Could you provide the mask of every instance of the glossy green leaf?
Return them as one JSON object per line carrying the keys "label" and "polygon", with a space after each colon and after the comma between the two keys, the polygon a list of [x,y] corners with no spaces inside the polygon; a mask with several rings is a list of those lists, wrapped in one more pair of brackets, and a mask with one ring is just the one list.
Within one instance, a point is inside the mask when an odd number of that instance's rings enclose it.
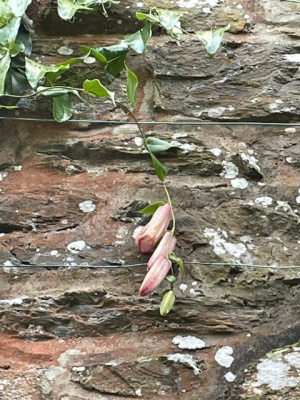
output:
{"label": "glossy green leaf", "polygon": [[109,91],[106,87],[102,85],[98,78],[93,80],[85,80],[83,84],[83,88],[86,93],[98,97],[109,97],[115,106],[115,101],[114,96],[115,96],[114,92]]}
{"label": "glossy green leaf", "polygon": [[160,314],[163,316],[167,315],[171,310],[172,309],[176,299],[174,294],[172,290],[169,290],[169,291],[165,293],[161,302],[160,309]]}
{"label": "glossy green leaf", "polygon": [[119,41],[119,42],[111,46],[95,48],[94,49],[87,46],[82,46],[82,49],[90,51],[91,53],[104,68],[107,78],[111,81],[118,76],[125,66],[124,66],[126,55],[129,50],[129,44],[123,41]]}
{"label": "glossy green leaf", "polygon": [[8,5],[11,9],[14,16],[18,17],[22,17],[24,14],[29,5],[32,1],[33,0],[7,0],[7,3]]}
{"label": "glossy green leaf", "polygon": [[11,60],[10,55],[8,50],[0,60],[0,95],[4,94],[5,84],[6,76],[10,66]]}
{"label": "glossy green leaf", "polygon": [[24,52],[25,48],[25,45],[21,42],[16,41],[10,49],[10,53],[11,57],[14,57],[21,52]]}
{"label": "glossy green leaf", "polygon": [[170,10],[157,8],[156,10],[158,17],[158,22],[165,28],[167,32],[178,26],[179,21],[182,15],[183,15],[187,12],[185,12],[174,10]]}
{"label": "glossy green leaf", "polygon": [[28,18],[26,14],[25,13],[22,17],[17,36],[16,37],[16,41],[19,42],[23,43],[24,47],[24,53],[27,57],[31,54],[32,50],[32,40],[34,36],[34,31],[32,26],[33,22]]}
{"label": "glossy green leaf", "polygon": [[35,88],[38,84],[39,81],[44,77],[46,73],[51,72],[59,72],[61,73],[65,71],[68,67],[64,65],[56,66],[58,65],[51,66],[38,63],[26,57],[25,60],[25,71],[28,81],[32,88]]}
{"label": "glossy green leaf", "polygon": [[[6,76],[5,83],[5,93],[19,96],[23,95],[28,87],[28,83],[27,79],[25,75],[24,67],[25,63],[23,58],[21,55],[17,55],[17,56],[11,59],[11,64]],[[17,104],[20,99],[18,98],[10,97],[8,101],[11,106]]]}
{"label": "glossy green leaf", "polygon": [[92,8],[88,7],[91,5],[96,2],[93,0],[86,1],[72,0],[58,0],[58,13],[61,19],[68,20],[72,19],[76,12],[81,9],[91,10]]}
{"label": "glossy green leaf", "polygon": [[149,153],[151,157],[153,165],[154,168],[157,176],[161,181],[165,181],[164,180],[167,175],[167,170],[163,164],[155,157],[153,153]]}
{"label": "glossy green leaf", "polygon": [[72,114],[72,110],[69,95],[67,94],[61,94],[63,95],[53,97],[53,116],[55,120],[59,122],[63,122],[71,118]]}
{"label": "glossy green leaf", "polygon": [[6,1],[0,1],[0,28],[1,28],[9,22],[14,16],[14,15],[11,9],[7,3]]}
{"label": "glossy green leaf", "polygon": [[73,88],[69,87],[46,87],[40,86],[36,89],[38,95],[42,95],[48,97],[53,97],[60,96],[66,94],[73,94],[80,98],[80,96],[77,90]]}
{"label": "glossy green leaf", "polygon": [[138,79],[135,73],[129,69],[127,65],[125,63],[127,79],[126,88],[127,97],[131,106],[134,107],[136,106],[136,92],[138,85]]}
{"label": "glossy green leaf", "polygon": [[141,54],[145,53],[147,49],[146,45],[148,40],[151,38],[152,34],[152,24],[150,21],[146,21],[145,25],[142,29],[135,33],[130,35],[126,35],[124,38],[124,41],[129,44],[130,48],[132,49],[139,54]]}
{"label": "glossy green leaf", "polygon": [[175,253],[170,253],[169,255],[169,259],[172,261],[176,262],[181,269],[184,275],[186,274],[186,270],[182,259],[178,257],[177,257]]}
{"label": "glossy green leaf", "polygon": [[148,147],[152,153],[156,153],[163,152],[173,147],[179,147],[175,145],[166,141],[153,137],[148,137],[146,140]]}
{"label": "glossy green leaf", "polygon": [[174,284],[177,280],[177,278],[173,275],[167,275],[166,278],[170,283]]}
{"label": "glossy green leaf", "polygon": [[52,70],[48,71],[45,73],[46,83],[48,86],[53,85],[58,77],[59,76],[73,65],[74,65],[83,61],[89,54],[89,53],[83,56],[71,58],[63,62],[56,64],[55,67],[58,70]]}
{"label": "glossy green leaf", "polygon": [[0,103],[0,110],[1,108],[10,109],[14,109],[18,107],[15,105],[1,105]]}
{"label": "glossy green leaf", "polygon": [[214,55],[219,48],[221,44],[224,32],[230,28],[230,27],[229,23],[228,25],[222,28],[217,29],[208,31],[196,31],[195,33],[198,38],[204,45],[206,50],[210,55]]}
{"label": "glossy green leaf", "polygon": [[165,204],[166,203],[162,201],[158,201],[158,202],[153,203],[147,206],[138,212],[146,214],[150,214],[150,215],[154,214],[154,213],[158,208],[159,207]]}
{"label": "glossy green leaf", "polygon": [[13,42],[17,36],[21,21],[21,17],[14,17],[10,19],[8,23],[3,26],[0,30],[0,44],[4,45],[8,45],[8,44]]}

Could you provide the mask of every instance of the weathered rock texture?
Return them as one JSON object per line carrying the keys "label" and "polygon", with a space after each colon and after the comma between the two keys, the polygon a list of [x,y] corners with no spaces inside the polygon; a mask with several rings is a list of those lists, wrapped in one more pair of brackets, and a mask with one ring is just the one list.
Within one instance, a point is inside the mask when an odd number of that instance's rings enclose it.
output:
{"label": "weathered rock texture", "polygon": [[[143,299],[137,294],[145,273],[145,266],[125,267],[121,265],[146,262],[147,257],[140,255],[132,239],[133,231],[148,220],[136,212],[150,202],[164,199],[164,191],[154,174],[147,155],[141,152],[139,134],[135,126],[77,122],[60,124],[52,122],[1,120],[0,140],[0,261],[4,266],[0,272],[0,398],[4,400],[120,400],[124,399],[207,400],[289,400],[299,398],[299,345],[291,346],[299,340],[299,269],[249,268],[241,266],[212,266],[204,263],[227,262],[280,266],[300,265],[299,207],[300,203],[300,169],[299,127],[248,125],[181,125],[179,121],[226,121],[297,122],[299,118],[300,4],[286,1],[194,1],[163,2],[158,5],[172,8],[186,5],[187,16],[183,19],[184,29],[189,30],[232,24],[216,57],[208,57],[200,44],[187,36],[180,45],[157,30],[144,59],[130,54],[128,62],[140,77],[139,102],[135,112],[140,120],[173,121],[173,125],[144,125],[145,134],[176,141],[178,148],[172,148],[160,157],[169,169],[168,184],[177,216],[177,254],[187,261],[188,276],[180,275],[175,287],[177,299],[173,310],[166,318],[159,315],[159,291]],[[63,60],[61,47],[71,48],[73,56],[80,54],[80,44],[98,45],[112,43],[124,33],[137,30],[133,22],[137,5],[127,1],[111,7],[109,21],[99,13],[79,13],[75,24],[60,22],[51,1],[33,3],[30,14],[35,21],[39,40],[35,40],[35,57],[44,62],[57,62]],[[74,119],[127,120],[128,116],[104,101],[95,101],[96,107],[74,102]],[[15,117],[52,118],[48,101],[22,100],[18,111],[1,111],[1,116]],[[86,78],[99,77],[97,65],[77,66],[69,76],[75,84]],[[205,347],[192,349],[195,338],[205,340]],[[116,89],[125,85],[122,76],[112,85]],[[171,341],[178,335],[189,339],[179,338],[179,346]],[[266,354],[277,347],[284,347],[282,351]],[[109,268],[87,268],[106,264]]]}

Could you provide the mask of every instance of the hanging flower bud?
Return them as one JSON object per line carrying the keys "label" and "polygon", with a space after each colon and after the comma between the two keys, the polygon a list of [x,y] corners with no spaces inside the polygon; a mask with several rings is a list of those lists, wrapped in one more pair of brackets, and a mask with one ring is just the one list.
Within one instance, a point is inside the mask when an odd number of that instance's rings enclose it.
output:
{"label": "hanging flower bud", "polygon": [[139,293],[141,296],[145,296],[151,292],[159,286],[166,276],[171,267],[171,261],[166,258],[160,255],[150,269],[146,275],[142,284],[140,288]]}
{"label": "hanging flower bud", "polygon": [[168,258],[168,254],[172,252],[174,249],[176,244],[176,240],[172,234],[171,232],[166,232],[152,255],[148,261],[147,268],[150,269],[157,259],[161,256]]}
{"label": "hanging flower bud", "polygon": [[135,243],[139,245],[141,253],[149,253],[153,251],[156,243],[162,236],[167,228],[169,224],[172,219],[172,215],[171,208],[169,204],[164,205],[159,207],[158,208],[153,215],[149,223],[140,231],[135,240]]}

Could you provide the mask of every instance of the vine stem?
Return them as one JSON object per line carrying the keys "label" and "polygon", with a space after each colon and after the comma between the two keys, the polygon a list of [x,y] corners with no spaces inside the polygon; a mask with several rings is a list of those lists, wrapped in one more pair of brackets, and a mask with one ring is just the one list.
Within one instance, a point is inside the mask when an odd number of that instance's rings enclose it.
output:
{"label": "vine stem", "polygon": [[[151,157],[152,153],[148,146],[146,139],[146,137],[139,122],[135,116],[129,108],[125,105],[121,103],[117,102],[116,103],[117,105],[124,110],[132,117],[136,124],[139,130],[139,132],[143,140],[143,144],[145,148],[148,152]],[[165,191],[168,202],[171,208],[172,222],[172,227],[171,232],[174,237],[176,222],[174,212],[170,196],[168,189],[165,183],[163,181],[162,184]]]}
{"label": "vine stem", "polygon": [[172,222],[172,227],[171,231],[173,237],[174,236],[176,224],[176,222],[173,207],[170,196],[168,189],[165,183],[163,181],[162,183],[163,187],[165,191],[168,201],[169,204],[171,208]]}
{"label": "vine stem", "polygon": [[146,137],[139,122],[135,116],[129,108],[125,105],[121,103],[117,102],[116,103],[116,104],[132,117],[138,128],[140,135],[141,136],[143,140],[143,145],[150,155],[151,153],[146,140]]}

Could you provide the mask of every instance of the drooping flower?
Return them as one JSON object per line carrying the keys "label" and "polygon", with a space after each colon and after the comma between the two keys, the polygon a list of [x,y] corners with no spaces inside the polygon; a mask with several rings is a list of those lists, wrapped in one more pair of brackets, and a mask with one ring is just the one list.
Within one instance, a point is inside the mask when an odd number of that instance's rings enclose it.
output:
{"label": "drooping flower", "polygon": [[176,244],[176,240],[174,236],[173,236],[171,232],[166,232],[152,255],[148,261],[147,265],[147,269],[150,269],[158,258],[161,256],[168,258],[168,254],[172,252],[174,249]]}
{"label": "drooping flower", "polygon": [[140,288],[139,293],[142,297],[148,294],[158,287],[161,283],[167,274],[171,267],[171,261],[166,258],[162,256],[159,256],[156,261],[146,275],[142,284]]}
{"label": "drooping flower", "polygon": [[169,224],[172,219],[172,215],[171,208],[169,204],[164,205],[159,207],[158,208],[153,215],[150,221],[138,234],[135,239],[135,243],[139,245],[141,253],[149,253],[153,251],[156,243],[162,236],[167,228]]}
{"label": "drooping flower", "polygon": [[175,247],[176,241],[171,232],[166,232],[163,237],[153,254],[150,258],[148,262],[148,271],[140,288],[139,295],[143,296],[147,295],[159,286],[168,273],[172,265],[171,261],[168,258],[169,253],[171,253]]}

